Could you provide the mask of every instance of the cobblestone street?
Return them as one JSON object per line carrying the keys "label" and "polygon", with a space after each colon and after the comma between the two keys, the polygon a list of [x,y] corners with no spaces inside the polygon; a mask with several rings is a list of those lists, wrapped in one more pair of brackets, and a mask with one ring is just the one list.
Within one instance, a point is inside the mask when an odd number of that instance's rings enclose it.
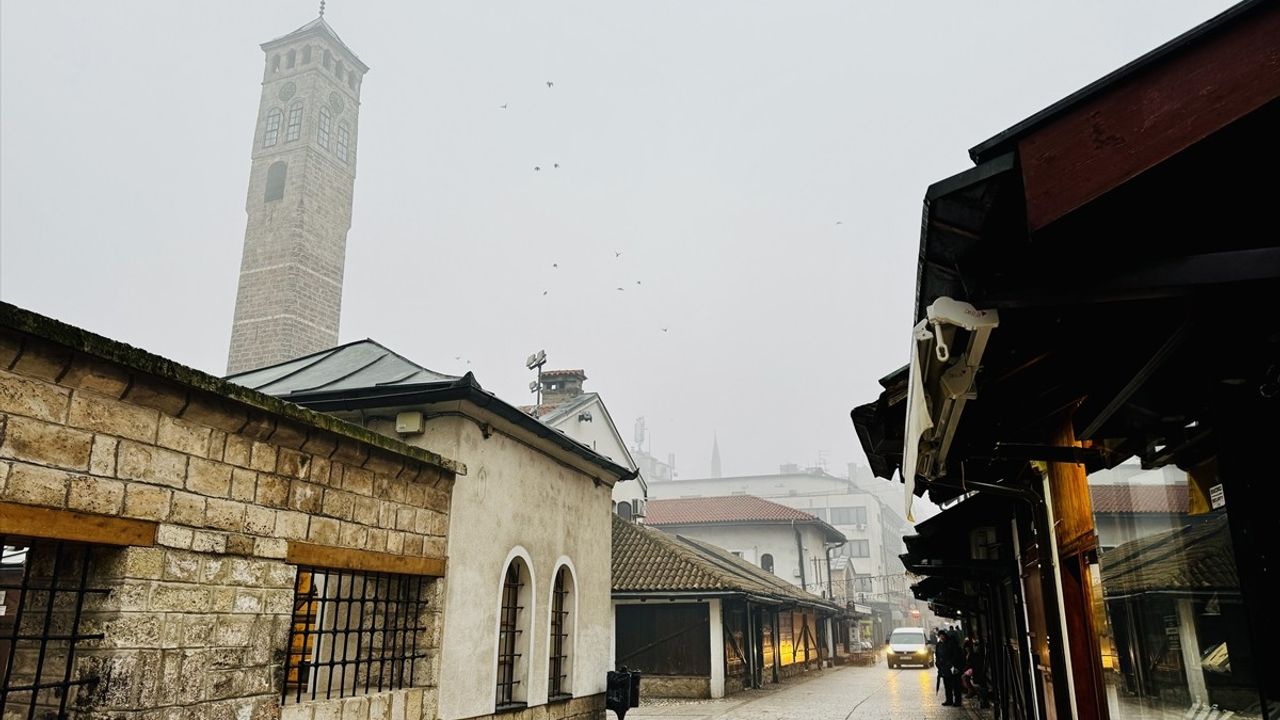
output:
{"label": "cobblestone street", "polygon": [[646,703],[628,713],[628,719],[678,718],[684,720],[778,720],[786,718],[821,720],[893,719],[912,720],[965,720],[978,717],[976,710],[941,706],[942,694],[934,691],[935,671],[919,669],[890,670],[881,664],[873,667],[847,666],[808,675],[785,683],[780,687],[739,693],[721,700],[690,701],[658,700]]}

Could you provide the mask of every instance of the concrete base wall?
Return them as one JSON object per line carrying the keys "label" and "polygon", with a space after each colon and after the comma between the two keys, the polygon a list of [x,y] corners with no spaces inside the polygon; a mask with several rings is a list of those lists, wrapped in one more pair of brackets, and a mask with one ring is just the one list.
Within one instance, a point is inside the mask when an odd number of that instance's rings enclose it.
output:
{"label": "concrete base wall", "polygon": [[647,698],[710,698],[710,678],[706,676],[641,676],[641,701]]}
{"label": "concrete base wall", "polygon": [[605,697],[602,693],[593,695],[552,702],[523,709],[472,717],[465,720],[605,720]]}

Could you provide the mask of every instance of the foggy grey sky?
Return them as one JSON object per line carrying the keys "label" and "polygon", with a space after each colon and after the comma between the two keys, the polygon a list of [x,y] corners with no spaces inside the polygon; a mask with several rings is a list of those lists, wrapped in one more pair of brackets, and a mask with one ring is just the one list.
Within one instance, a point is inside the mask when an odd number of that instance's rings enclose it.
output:
{"label": "foggy grey sky", "polygon": [[[530,403],[525,355],[545,348],[551,368],[584,367],[628,441],[635,417],[645,415],[657,456],[674,452],[683,478],[708,474],[713,432],[718,434],[725,475],[766,473],[785,462],[813,464],[822,452],[834,472],[863,459],[847,412],[878,394],[876,379],[906,362],[922,201],[926,185],[969,167],[966,149],[1228,7],[1227,0],[1130,0],[1126,2],[675,2],[334,2],[325,17],[371,70],[363,83],[353,224],[349,236],[341,339],[374,338],[423,365],[451,374],[474,370],[481,384],[511,402]],[[311,2],[67,2],[0,1],[0,298],[219,375],[224,370],[245,224],[244,204],[263,65],[259,44],[303,25],[316,15]]]}

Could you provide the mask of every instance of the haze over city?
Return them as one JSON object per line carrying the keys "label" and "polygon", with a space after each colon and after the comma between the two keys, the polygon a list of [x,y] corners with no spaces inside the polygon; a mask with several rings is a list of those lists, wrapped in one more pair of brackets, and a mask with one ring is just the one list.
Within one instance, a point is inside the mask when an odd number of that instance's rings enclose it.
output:
{"label": "haze over city", "polygon": [[[880,391],[873,379],[904,363],[923,191],[929,183],[970,166],[964,150],[1220,11],[1228,2],[1148,2],[879,4],[814,2],[455,4],[330,2],[325,16],[371,68],[362,88],[359,160],[342,309],[341,340],[370,338],[445,374],[473,371],[484,386],[513,403],[530,402],[525,356],[545,348],[551,368],[584,368],[625,436],[643,415],[658,458],[674,452],[681,477],[706,476],[716,435],[726,475],[773,472],[779,464],[864,463],[847,413]],[[226,1],[210,5],[146,2],[5,2],[0,8],[0,209],[0,297],[213,373],[223,374],[245,223],[245,182],[262,67],[257,45],[315,16],[311,3]]]}

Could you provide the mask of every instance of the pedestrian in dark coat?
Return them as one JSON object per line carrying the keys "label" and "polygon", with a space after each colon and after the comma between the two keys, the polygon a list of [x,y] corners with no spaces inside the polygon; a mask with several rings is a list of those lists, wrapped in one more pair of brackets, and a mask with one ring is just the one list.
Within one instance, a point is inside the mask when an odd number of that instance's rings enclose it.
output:
{"label": "pedestrian in dark coat", "polygon": [[960,681],[959,675],[963,660],[961,648],[953,633],[940,631],[937,646],[935,652],[935,661],[944,686],[945,696],[944,706],[957,706],[961,704]]}

